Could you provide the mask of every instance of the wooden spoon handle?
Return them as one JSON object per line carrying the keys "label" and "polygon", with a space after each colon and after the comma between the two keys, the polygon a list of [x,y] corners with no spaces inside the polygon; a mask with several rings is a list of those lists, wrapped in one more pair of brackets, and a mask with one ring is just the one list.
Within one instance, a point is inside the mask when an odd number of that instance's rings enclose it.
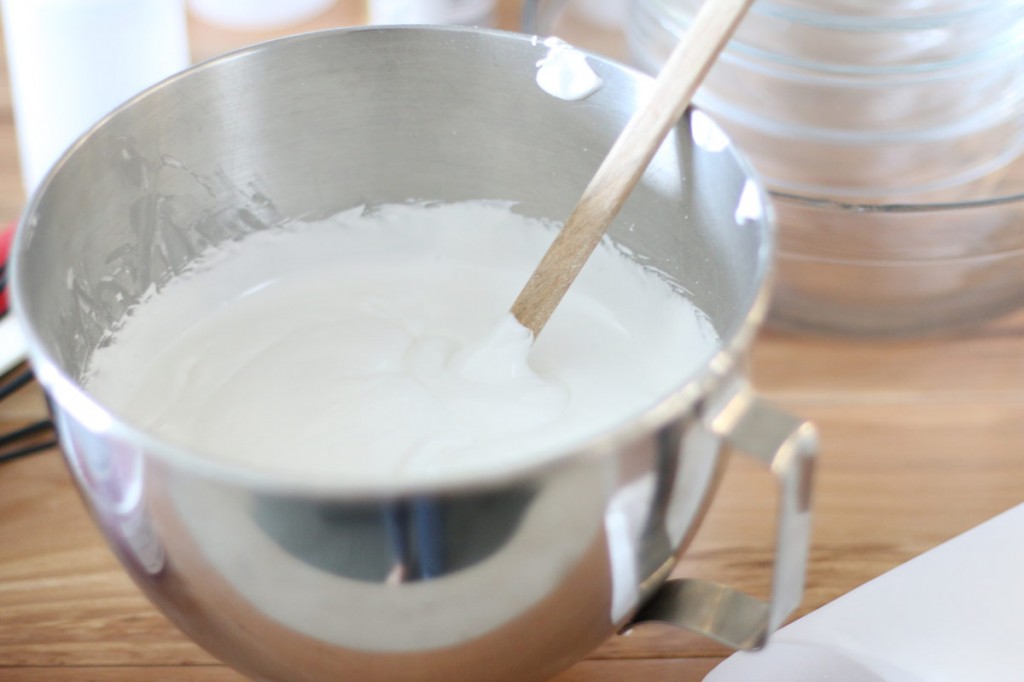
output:
{"label": "wooden spoon handle", "polygon": [[533,332],[536,338],[616,216],[670,130],[678,123],[703,79],[754,0],[706,0],[683,39],[674,50],[654,83],[650,98],[632,117],[597,170],[568,219],[515,301],[510,311],[518,321]]}

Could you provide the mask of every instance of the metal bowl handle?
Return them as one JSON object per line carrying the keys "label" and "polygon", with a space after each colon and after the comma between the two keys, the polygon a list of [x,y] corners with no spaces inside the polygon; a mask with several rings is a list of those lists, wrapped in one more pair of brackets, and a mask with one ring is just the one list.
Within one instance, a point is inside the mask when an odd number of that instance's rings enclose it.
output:
{"label": "metal bowl handle", "polygon": [[646,621],[657,621],[689,629],[736,649],[759,649],[797,606],[802,598],[811,527],[811,495],[814,464],[818,450],[817,431],[812,424],[777,410],[756,396],[745,382],[738,381],[725,398],[708,407],[704,421],[708,428],[723,438],[732,447],[768,466],[780,486],[775,555],[770,602],[766,602],[729,587],[701,579],[687,578],[667,581],[639,611],[629,626]]}

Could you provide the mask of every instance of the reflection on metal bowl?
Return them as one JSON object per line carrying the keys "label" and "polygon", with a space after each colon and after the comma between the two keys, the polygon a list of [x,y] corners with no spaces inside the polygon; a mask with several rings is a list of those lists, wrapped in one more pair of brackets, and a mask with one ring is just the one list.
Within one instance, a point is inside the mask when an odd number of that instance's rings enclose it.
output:
{"label": "reflection on metal bowl", "polygon": [[307,34],[250,48],[193,68],[133,100],[86,134],[45,180],[25,214],[13,255],[13,295],[38,377],[52,401],[67,458],[96,520],[132,577],[173,622],[213,654],[255,679],[290,682],[440,680],[543,680],[587,654],[653,597],[699,525],[723,466],[721,444],[729,441],[767,465],[781,483],[779,549],[770,605],[720,587],[671,592],[659,614],[738,646],[759,647],[800,600],[809,533],[811,467],[816,446],[811,426],[767,407],[748,389],[740,368],[766,306],[774,235],[765,196],[731,148],[702,121],[697,144],[687,116],[666,143],[609,234],[629,253],[689,293],[718,329],[724,345],[700,370],[644,413],[547,463],[423,484],[355,483],[311,475],[271,476],[238,464],[221,463],[128,424],[91,397],[81,384],[86,361],[145,292],[170,280],[204,249],[306,218],[371,203],[488,198],[514,200],[528,216],[564,217],[629,116],[648,79],[591,55],[604,86],[584,100],[569,102],[547,95],[535,83],[535,69],[547,48],[526,36],[464,29],[387,28]]}

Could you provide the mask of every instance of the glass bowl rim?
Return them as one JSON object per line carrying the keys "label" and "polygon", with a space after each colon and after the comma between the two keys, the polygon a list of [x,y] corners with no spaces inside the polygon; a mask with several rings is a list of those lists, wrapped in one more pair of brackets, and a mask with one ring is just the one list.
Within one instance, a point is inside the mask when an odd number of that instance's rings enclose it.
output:
{"label": "glass bowl rim", "polygon": [[772,200],[806,207],[840,212],[857,213],[915,213],[969,210],[1024,202],[1024,192],[974,199],[950,201],[865,202],[845,201],[823,197],[810,196],[769,189],[769,195]]}

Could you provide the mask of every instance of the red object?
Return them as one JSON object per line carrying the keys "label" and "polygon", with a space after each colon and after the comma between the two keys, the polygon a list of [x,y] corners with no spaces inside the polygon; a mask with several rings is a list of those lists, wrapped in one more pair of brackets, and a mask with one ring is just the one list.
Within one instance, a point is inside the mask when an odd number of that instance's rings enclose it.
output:
{"label": "red object", "polygon": [[8,307],[8,280],[7,261],[15,231],[16,223],[10,223],[4,227],[0,233],[0,263],[3,269],[2,285],[0,285],[0,315],[6,314]]}

